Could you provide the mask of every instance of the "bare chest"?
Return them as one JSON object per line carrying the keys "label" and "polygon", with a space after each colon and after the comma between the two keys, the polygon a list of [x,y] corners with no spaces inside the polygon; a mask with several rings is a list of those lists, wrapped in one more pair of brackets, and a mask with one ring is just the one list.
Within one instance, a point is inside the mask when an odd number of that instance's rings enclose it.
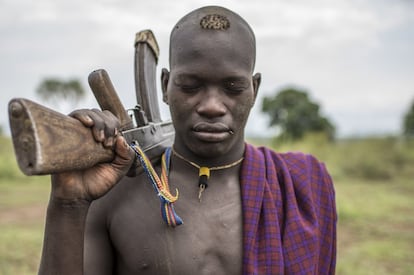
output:
{"label": "bare chest", "polygon": [[151,187],[143,184],[136,196],[127,203],[111,218],[110,227],[111,240],[115,249],[117,266],[117,274],[240,274],[242,262],[242,215],[239,183],[237,177],[228,177],[211,183],[207,189],[203,192],[202,201],[198,202],[198,189],[196,183],[179,186],[179,199],[175,204],[175,209],[178,214],[184,220],[184,224],[175,228],[169,228],[161,218],[159,200]]}

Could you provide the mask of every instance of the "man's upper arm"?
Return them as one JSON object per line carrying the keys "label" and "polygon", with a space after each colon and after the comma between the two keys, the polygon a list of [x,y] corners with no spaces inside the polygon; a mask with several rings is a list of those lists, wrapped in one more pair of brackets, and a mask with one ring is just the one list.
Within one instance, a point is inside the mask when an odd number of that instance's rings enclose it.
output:
{"label": "man's upper arm", "polygon": [[113,274],[113,263],[114,263],[112,246],[110,241],[107,227],[106,216],[102,208],[102,203],[98,201],[93,202],[89,210],[86,223],[84,246],[84,275],[105,275]]}

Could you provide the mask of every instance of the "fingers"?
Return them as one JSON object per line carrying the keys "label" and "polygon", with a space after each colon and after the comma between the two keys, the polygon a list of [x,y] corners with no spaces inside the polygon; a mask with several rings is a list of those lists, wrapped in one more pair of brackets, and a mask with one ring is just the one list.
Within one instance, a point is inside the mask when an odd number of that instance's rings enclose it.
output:
{"label": "fingers", "polygon": [[90,116],[94,121],[94,125],[92,129],[94,136],[97,141],[102,142],[105,147],[112,147],[115,143],[115,138],[118,134],[118,129],[120,126],[119,120],[110,112],[106,110],[102,112],[94,108]]}
{"label": "fingers", "polygon": [[88,110],[82,109],[73,112],[69,115],[75,118],[82,122],[85,126],[91,128],[94,139],[98,142],[103,143],[104,147],[113,147],[115,143],[115,137],[119,134],[118,128],[120,127],[120,123],[117,117],[116,117],[110,112],[106,110],[102,111],[95,109]]}
{"label": "fingers", "polygon": [[76,110],[70,113],[69,116],[73,117],[79,120],[83,124],[87,127],[92,127],[94,123],[94,122],[90,116],[87,114],[92,111],[91,110],[85,109],[78,109],[80,110]]}

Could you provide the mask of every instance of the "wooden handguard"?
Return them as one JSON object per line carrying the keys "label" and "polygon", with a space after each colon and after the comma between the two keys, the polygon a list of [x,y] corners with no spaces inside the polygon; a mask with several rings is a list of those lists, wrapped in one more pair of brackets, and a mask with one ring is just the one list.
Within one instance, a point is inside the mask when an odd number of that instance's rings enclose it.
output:
{"label": "wooden handguard", "polygon": [[91,167],[98,163],[111,161],[115,155],[110,148],[104,148],[102,144],[95,142],[90,129],[86,127],[78,120],[60,113],[41,105],[26,99],[18,98],[12,99],[9,103],[9,117],[15,153],[19,167],[27,175],[38,175],[58,173],[65,171],[82,169]]}
{"label": "wooden handguard", "polygon": [[128,130],[133,128],[133,124],[131,119],[127,113],[116,92],[107,72],[103,69],[99,69],[94,71],[89,74],[88,81],[90,87],[93,92],[96,99],[98,103],[102,110],[108,110],[118,118],[121,124],[121,131]]}

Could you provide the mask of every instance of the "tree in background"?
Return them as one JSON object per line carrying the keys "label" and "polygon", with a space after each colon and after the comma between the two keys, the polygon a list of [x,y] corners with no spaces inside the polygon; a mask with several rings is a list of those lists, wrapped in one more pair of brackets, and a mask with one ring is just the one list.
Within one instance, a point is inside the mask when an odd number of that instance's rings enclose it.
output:
{"label": "tree in background", "polygon": [[41,82],[35,92],[43,99],[49,102],[62,111],[69,107],[71,111],[76,106],[80,99],[85,96],[85,91],[82,86],[79,80],[75,79],[71,79],[67,81],[62,80],[55,78],[46,78]]}
{"label": "tree in background", "polygon": [[295,140],[303,138],[306,133],[313,132],[323,132],[329,139],[333,139],[335,134],[335,128],[331,122],[320,114],[319,110],[320,108],[318,104],[310,100],[306,91],[300,90],[293,88],[286,88],[281,90],[274,96],[268,97],[264,97],[262,104],[262,112],[266,113],[270,118],[270,126],[277,126],[280,131],[279,137],[286,139],[290,139]]}
{"label": "tree in background", "polygon": [[414,99],[413,101],[410,108],[404,117],[403,126],[403,132],[405,136],[410,137],[414,137]]}

